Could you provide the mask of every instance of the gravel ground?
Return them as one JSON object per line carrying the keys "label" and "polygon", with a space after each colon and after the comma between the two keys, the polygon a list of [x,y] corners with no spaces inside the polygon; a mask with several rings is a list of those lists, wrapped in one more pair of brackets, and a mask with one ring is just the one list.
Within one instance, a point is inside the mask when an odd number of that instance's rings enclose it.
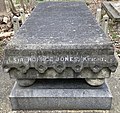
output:
{"label": "gravel ground", "polygon": [[[120,73],[119,75],[120,71],[120,63],[119,65],[117,71],[113,74],[112,74],[111,78],[108,79],[108,83],[110,87],[111,91],[113,95],[113,98],[112,107],[110,111],[94,110],[95,111],[91,110],[87,110],[71,111],[13,111],[11,110],[11,106],[9,100],[9,95],[14,83],[14,80],[10,80],[9,76],[7,75],[9,74],[4,74],[0,65],[0,113],[120,113]],[[118,57],[119,63],[120,61],[120,60]]]}

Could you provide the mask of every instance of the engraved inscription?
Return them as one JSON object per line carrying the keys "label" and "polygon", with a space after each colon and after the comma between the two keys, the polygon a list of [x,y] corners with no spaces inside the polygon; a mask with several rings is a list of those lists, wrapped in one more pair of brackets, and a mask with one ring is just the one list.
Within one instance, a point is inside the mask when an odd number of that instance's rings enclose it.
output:
{"label": "engraved inscription", "polygon": [[24,63],[26,64],[30,62],[44,62],[42,63],[53,62],[51,63],[55,62],[53,63],[60,62],[71,62],[75,63],[80,62],[109,62],[109,63],[113,61],[113,60],[112,58],[108,58],[107,56],[102,57],[100,56],[92,56],[94,57],[86,56],[79,56],[81,57],[75,56],[37,56],[39,57],[32,56],[30,57],[26,56],[22,57],[18,56],[17,57],[9,56],[7,62],[8,63]]}

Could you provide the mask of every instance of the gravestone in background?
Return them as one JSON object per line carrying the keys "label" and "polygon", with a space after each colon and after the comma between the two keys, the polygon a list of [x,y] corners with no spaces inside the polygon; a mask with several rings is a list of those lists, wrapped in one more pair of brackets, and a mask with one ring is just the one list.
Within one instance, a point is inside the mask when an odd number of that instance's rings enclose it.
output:
{"label": "gravestone in background", "polygon": [[106,12],[106,13],[110,18],[111,19],[113,20],[111,21],[118,22],[119,25],[120,21],[120,1],[113,2],[115,1],[111,2],[108,2],[104,1],[101,5],[102,10]]}
{"label": "gravestone in background", "polygon": [[87,7],[85,3],[81,2],[46,2],[40,4],[35,8],[30,16],[15,35],[11,42],[7,46],[5,50],[5,54],[3,65],[3,69],[10,74],[10,78],[15,78],[17,82],[15,84],[10,95],[10,100],[12,105],[12,109],[17,110],[23,109],[24,110],[36,110],[40,109],[49,110],[58,109],[56,110],[73,109],[110,109],[111,106],[112,96],[108,87],[105,81],[105,78],[109,78],[111,73],[115,71],[117,67],[117,62],[114,56],[114,49],[112,43],[99,26],[96,21]]}

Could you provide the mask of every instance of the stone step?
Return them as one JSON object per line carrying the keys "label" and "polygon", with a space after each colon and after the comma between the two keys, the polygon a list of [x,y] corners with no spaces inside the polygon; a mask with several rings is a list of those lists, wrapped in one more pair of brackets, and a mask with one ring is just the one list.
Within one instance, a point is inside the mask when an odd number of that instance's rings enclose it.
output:
{"label": "stone step", "polygon": [[29,87],[20,87],[16,82],[9,97],[12,105],[12,109],[15,110],[78,110],[82,109],[91,110],[107,110],[111,108],[112,96],[110,91],[107,85],[107,83],[103,84],[102,86],[96,87],[89,86],[84,80],[85,79],[66,79],[68,80],[62,79],[51,79],[45,80],[37,80],[34,85],[33,85]]}

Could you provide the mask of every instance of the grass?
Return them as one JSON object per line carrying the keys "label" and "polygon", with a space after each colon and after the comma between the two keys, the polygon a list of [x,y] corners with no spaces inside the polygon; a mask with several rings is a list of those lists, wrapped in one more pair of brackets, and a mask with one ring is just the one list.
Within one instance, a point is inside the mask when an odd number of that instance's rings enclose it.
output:
{"label": "grass", "polygon": [[111,23],[109,23],[109,30],[112,37],[112,39],[119,39],[120,37],[117,35],[119,34],[115,28],[114,29],[115,24]]}
{"label": "grass", "polygon": [[[16,0],[16,4],[19,4],[20,2],[20,0]],[[30,1],[28,0],[24,0],[28,2]]]}
{"label": "grass", "polygon": [[120,37],[116,34],[118,33],[112,33],[112,39],[116,39]]}

